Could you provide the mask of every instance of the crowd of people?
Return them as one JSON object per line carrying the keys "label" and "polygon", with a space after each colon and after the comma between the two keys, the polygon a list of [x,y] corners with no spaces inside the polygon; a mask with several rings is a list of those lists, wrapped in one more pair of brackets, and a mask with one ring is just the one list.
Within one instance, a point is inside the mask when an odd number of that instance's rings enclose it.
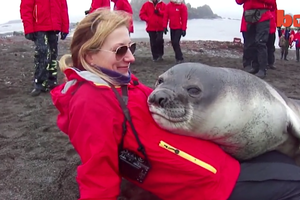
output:
{"label": "crowd of people", "polygon": [[[21,0],[20,9],[20,13],[24,28],[25,37],[35,43],[35,55],[34,63],[35,67],[34,80],[34,86],[31,92],[31,96],[38,96],[43,92],[47,92],[54,88],[57,84],[57,54],[59,34],[61,35],[60,39],[64,41],[69,33],[69,23],[68,6],[66,0],[48,1],[39,0],[35,1],[25,0]],[[146,21],[146,30],[149,34],[152,57],[155,62],[163,60],[164,50],[164,43],[163,34],[168,34],[168,26],[170,29],[170,35],[172,44],[175,54],[176,63],[180,63],[184,60],[180,45],[180,39],[186,35],[188,14],[186,6],[182,0],[172,0],[167,5],[161,0],[148,0],[142,7],[139,14],[141,20]],[[132,17],[133,13],[132,8],[128,0],[92,0],[90,8],[85,11],[85,15],[91,14],[96,10],[100,8],[110,8],[111,2],[115,3],[114,4],[113,10],[123,11],[129,14],[131,17],[130,21],[129,34],[134,32],[133,18]]]}
{"label": "crowd of people", "polygon": [[[68,135],[70,141],[80,157],[81,163],[77,169],[77,182],[81,200],[116,200],[120,194],[121,180],[125,178],[162,199],[187,200],[200,199],[213,200],[296,200],[300,199],[300,169],[292,158],[276,151],[268,152],[253,159],[244,161],[236,160],[212,142],[186,136],[174,134],[159,127],[153,119],[148,108],[147,99],[153,88],[145,86],[130,70],[130,64],[135,61],[134,53],[137,45],[131,40],[129,33],[133,32],[132,14],[125,0],[114,0],[115,4],[113,12],[108,7],[109,1],[101,0],[93,0],[91,8],[85,12],[86,16],[80,21],[75,30],[70,45],[70,55],[63,55],[59,63],[59,68],[66,76],[65,82],[51,90],[52,101],[59,112],[57,124],[61,131]],[[68,32],[68,17],[66,0],[48,1],[40,0],[40,4],[33,4],[28,0],[21,0],[21,10],[26,38],[34,41],[36,45],[36,57],[42,53],[47,60],[35,60],[36,66],[34,95],[50,87],[51,79],[56,79],[58,64],[51,71],[51,48],[49,42],[50,33],[54,32],[57,47],[58,33],[64,40]],[[163,44],[162,33],[168,33],[167,24],[171,30],[172,43],[175,53],[176,62],[183,62],[183,57],[178,44],[181,36],[185,37],[187,14],[185,6],[177,1],[172,1],[167,5],[157,0],[152,0],[143,5],[140,12],[140,18],[147,22],[147,30],[149,34],[152,55],[155,62],[163,59]],[[253,52],[254,43],[257,53],[251,57],[243,56],[253,62],[258,62],[259,69],[265,70],[268,62],[261,56],[268,54],[262,44],[268,43],[270,23],[258,21],[243,31],[247,44],[244,52]],[[42,21],[54,21],[58,26],[42,26]],[[183,22],[171,21],[179,17]],[[248,9],[254,9],[250,4],[246,4]],[[251,0],[259,4],[262,0]],[[49,8],[57,8],[55,12]],[[101,9],[96,8],[102,5]]]}
{"label": "crowd of people", "polygon": [[300,33],[299,29],[296,34],[290,27],[277,27],[277,5],[276,0],[264,0],[258,1],[240,0],[236,0],[236,4],[243,5],[243,13],[241,23],[241,30],[244,40],[243,63],[244,70],[261,78],[265,78],[267,73],[267,69],[277,69],[274,65],[275,61],[275,50],[276,32],[276,28],[278,29],[279,45],[281,49],[281,59],[287,61],[288,49],[293,47],[292,46],[295,42],[296,52],[296,59],[298,63],[299,61]]}

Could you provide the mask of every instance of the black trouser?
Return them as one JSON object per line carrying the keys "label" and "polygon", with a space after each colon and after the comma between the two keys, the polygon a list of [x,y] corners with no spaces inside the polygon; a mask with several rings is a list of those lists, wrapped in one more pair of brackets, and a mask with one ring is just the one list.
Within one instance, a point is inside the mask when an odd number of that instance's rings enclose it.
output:
{"label": "black trouser", "polygon": [[[255,48],[257,59],[258,65],[260,70],[266,70],[268,63],[267,43],[268,41],[270,26],[270,22],[271,21],[267,20],[266,21],[254,23],[252,24],[248,23],[247,26],[247,30],[244,34],[245,41],[244,44],[244,48],[246,48],[247,49],[243,52],[247,54],[250,52],[246,50]],[[251,55],[244,55],[247,57],[251,57]]]}
{"label": "black trouser", "polygon": [[158,59],[158,58],[163,56],[164,54],[164,46],[163,31],[148,31],[149,36],[150,40],[150,44],[152,56],[154,60]]}
{"label": "black trouser", "polygon": [[243,39],[244,41],[243,56],[242,60],[243,58],[243,67],[252,66],[254,64],[258,65],[257,64],[257,58],[256,49],[254,45],[250,46],[251,45],[246,45],[248,44],[246,40],[247,40],[247,34],[246,32],[242,32]]}
{"label": "black trouser", "polygon": [[35,51],[34,59],[35,69],[34,77],[35,81],[35,87],[42,89],[55,85],[57,82],[57,72],[58,40],[58,33],[54,31],[49,31],[45,32],[36,32],[36,40],[34,41],[36,46]]}
{"label": "black trouser", "polygon": [[287,58],[289,47],[289,39],[285,39],[284,45],[281,47],[281,60],[284,56],[284,59],[288,59]]}
{"label": "black trouser", "polygon": [[300,167],[296,165],[294,161],[287,156],[275,151],[273,151],[260,156],[254,159],[241,163],[241,168],[240,175],[238,179],[237,183],[229,199],[228,200],[300,200]]}
{"label": "black trouser", "polygon": [[180,29],[171,29],[170,32],[171,41],[173,49],[175,53],[175,57],[176,61],[181,61],[183,60],[183,56],[180,45],[180,41],[182,34],[182,30]]}
{"label": "black trouser", "polygon": [[271,33],[273,34],[269,34],[269,36],[267,44],[268,61],[268,64],[269,66],[274,65],[275,61],[275,41],[276,37],[275,33]]}
{"label": "black trouser", "polygon": [[296,59],[299,63],[299,51],[300,47],[296,47]]}

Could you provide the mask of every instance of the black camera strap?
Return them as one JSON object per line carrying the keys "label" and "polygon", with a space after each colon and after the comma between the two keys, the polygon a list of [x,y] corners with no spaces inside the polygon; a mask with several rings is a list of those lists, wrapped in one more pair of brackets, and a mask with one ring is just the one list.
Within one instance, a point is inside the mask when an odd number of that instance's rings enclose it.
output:
{"label": "black camera strap", "polygon": [[127,107],[128,99],[128,89],[127,85],[125,85],[121,86],[122,92],[122,98],[121,96],[118,92],[113,85],[110,84],[110,85],[118,100],[122,109],[123,113],[125,117],[124,121],[122,125],[123,126],[123,130],[121,142],[119,146],[120,149],[123,149],[124,139],[127,129],[126,122],[128,121],[132,129],[134,135],[139,146],[137,150],[143,154],[145,158],[145,159],[148,163],[149,166],[150,164],[150,163],[148,159],[144,145],[141,142],[139,138],[136,130],[133,124],[129,110]]}

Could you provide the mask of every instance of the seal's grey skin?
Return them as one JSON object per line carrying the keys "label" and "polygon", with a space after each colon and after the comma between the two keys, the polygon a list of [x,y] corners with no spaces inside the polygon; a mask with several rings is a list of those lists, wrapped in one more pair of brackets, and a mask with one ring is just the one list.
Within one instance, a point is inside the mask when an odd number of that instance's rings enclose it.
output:
{"label": "seal's grey skin", "polygon": [[249,159],[271,150],[278,150],[293,157],[299,146],[300,130],[300,105],[280,92],[263,80],[241,70],[225,68],[213,67],[197,63],[184,63],[176,65],[161,75],[157,81],[155,89],[149,97],[148,102],[150,111],[154,119],[159,126],[176,134],[191,136],[212,141],[218,144],[227,152],[234,157],[240,160]]}

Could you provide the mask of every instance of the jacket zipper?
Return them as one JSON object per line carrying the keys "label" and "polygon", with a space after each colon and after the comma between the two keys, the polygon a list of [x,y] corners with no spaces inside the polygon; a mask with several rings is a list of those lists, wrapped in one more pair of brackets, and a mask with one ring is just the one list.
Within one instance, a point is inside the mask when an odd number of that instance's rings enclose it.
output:
{"label": "jacket zipper", "polygon": [[215,168],[209,164],[196,158],[191,155],[188,154],[183,151],[176,148],[168,144],[163,141],[160,141],[159,146],[181,157],[203,168],[211,172],[211,173],[216,174],[217,172],[216,168]]}

